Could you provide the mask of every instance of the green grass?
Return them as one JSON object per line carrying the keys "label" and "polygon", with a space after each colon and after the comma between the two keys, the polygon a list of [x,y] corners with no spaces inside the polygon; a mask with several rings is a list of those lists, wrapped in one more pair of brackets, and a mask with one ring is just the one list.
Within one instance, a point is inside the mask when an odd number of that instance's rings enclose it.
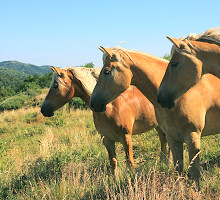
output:
{"label": "green grass", "polygon": [[52,118],[44,118],[40,112],[40,108],[36,107],[35,108],[21,109],[14,111],[4,111],[0,115],[0,199],[113,199],[216,199],[220,199],[220,165],[219,161],[220,149],[220,135],[206,137],[202,139],[201,167],[202,165],[201,188],[200,194],[197,192],[192,181],[188,179],[187,174],[188,157],[186,147],[184,151],[185,166],[184,170],[185,174],[181,177],[174,172],[172,167],[159,162],[159,154],[160,146],[158,137],[155,130],[133,137],[134,151],[134,158],[136,166],[135,170],[130,170],[126,167],[126,163],[122,145],[118,144],[116,146],[119,169],[117,178],[113,177],[110,169],[107,152],[101,141],[101,137],[96,131],[93,123],[92,112],[88,110],[71,110],[69,114],[65,109],[58,110]]}

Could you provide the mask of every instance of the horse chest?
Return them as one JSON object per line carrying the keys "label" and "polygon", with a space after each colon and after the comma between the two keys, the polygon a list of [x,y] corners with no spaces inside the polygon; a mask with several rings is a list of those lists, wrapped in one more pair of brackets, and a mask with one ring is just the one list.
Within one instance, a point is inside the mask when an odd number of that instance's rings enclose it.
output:
{"label": "horse chest", "polygon": [[94,113],[93,115],[94,119],[94,123],[98,132],[103,136],[107,137],[108,138],[113,141],[120,141],[120,139],[122,136],[123,138],[126,133],[126,129],[124,129],[124,127],[116,123],[116,120],[113,118],[109,118],[103,113]]}
{"label": "horse chest", "polygon": [[166,136],[177,140],[184,140],[184,139],[187,135],[188,134],[192,132],[197,132],[200,128],[202,125],[202,123],[198,123],[198,120],[194,119],[194,118],[189,116],[183,112],[177,112],[166,109],[161,109],[159,110],[160,111],[156,110],[156,116],[161,129],[162,129]]}

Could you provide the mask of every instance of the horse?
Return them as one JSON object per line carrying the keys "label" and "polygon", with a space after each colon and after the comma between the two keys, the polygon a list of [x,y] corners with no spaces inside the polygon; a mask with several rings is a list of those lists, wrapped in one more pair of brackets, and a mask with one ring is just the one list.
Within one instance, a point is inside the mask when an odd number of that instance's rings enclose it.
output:
{"label": "horse", "polygon": [[[94,123],[97,130],[103,139],[103,142],[108,152],[111,166],[115,175],[117,174],[117,163],[115,149],[115,142],[119,142],[123,145],[126,156],[127,165],[134,167],[132,140],[130,136],[140,134],[153,129],[154,128],[157,130],[161,144],[161,152],[160,159],[167,162],[166,139],[164,134],[158,126],[155,115],[155,111],[153,106],[149,100],[134,86],[131,86],[116,99],[108,104],[105,112],[99,113],[93,112]],[[100,72],[100,69],[94,68],[75,67],[67,68],[62,68],[51,67],[51,69],[54,73],[49,91],[41,107],[41,113],[48,118],[54,115],[54,111],[61,107],[68,102],[74,97],[80,97],[88,106],[92,90],[93,90]]]}
{"label": "horse", "polygon": [[165,134],[168,144],[172,151],[175,169],[181,173],[183,170],[183,143],[185,142],[187,145],[189,156],[190,165],[189,170],[189,174],[196,182],[199,186],[200,167],[199,164],[200,144],[200,137],[219,133],[220,127],[220,80],[213,75],[209,74],[204,75],[196,86],[192,88],[181,97],[182,98],[177,99],[176,105],[172,110],[162,108],[157,101],[157,93],[162,79],[168,65],[168,61],[139,51],[133,51],[117,47],[109,48],[99,47],[103,53],[103,67],[90,99],[90,105],[93,110],[97,112],[102,112],[106,109],[105,105],[116,98],[123,92],[127,90],[131,84],[137,87],[151,102],[154,105],[156,116],[159,126]]}
{"label": "horse", "polygon": [[220,27],[216,28],[209,29],[205,32],[199,35],[191,34],[187,38],[178,39],[167,37],[173,44],[171,52],[171,57],[172,57],[170,61],[163,79],[160,85],[158,93],[158,100],[162,107],[168,108],[172,108],[175,104],[175,100],[182,95],[197,83],[198,83],[201,78],[203,74],[210,73],[220,78]]}

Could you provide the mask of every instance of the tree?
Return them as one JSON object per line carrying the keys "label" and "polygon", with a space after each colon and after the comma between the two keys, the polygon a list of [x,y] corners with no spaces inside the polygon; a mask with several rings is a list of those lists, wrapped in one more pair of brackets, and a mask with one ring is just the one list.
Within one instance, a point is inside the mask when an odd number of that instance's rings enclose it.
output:
{"label": "tree", "polygon": [[90,68],[94,68],[94,66],[93,62],[89,62],[91,63],[87,63],[83,66],[82,67]]}
{"label": "tree", "polygon": [[171,60],[171,56],[169,54],[165,54],[163,57],[163,59],[165,59],[169,61]]}

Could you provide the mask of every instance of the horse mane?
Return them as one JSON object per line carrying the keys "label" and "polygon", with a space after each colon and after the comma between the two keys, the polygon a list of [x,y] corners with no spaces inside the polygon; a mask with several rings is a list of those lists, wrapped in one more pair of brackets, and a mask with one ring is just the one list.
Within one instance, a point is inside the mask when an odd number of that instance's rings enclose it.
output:
{"label": "horse mane", "polygon": [[203,41],[213,43],[213,42],[219,44],[220,44],[220,27],[214,27],[216,28],[211,28],[207,30],[203,33],[201,33],[197,35],[193,33],[191,33],[184,39],[195,41]]}
{"label": "horse mane", "polygon": [[[154,59],[158,59],[164,61],[168,61],[164,59],[150,54],[140,51],[136,50],[131,50],[123,48],[119,46],[117,47],[113,47],[109,48],[110,50],[115,51],[120,53],[121,58],[123,58],[122,53],[123,53],[134,63],[135,63],[132,58],[130,54],[130,53],[143,55]],[[108,55],[108,54],[104,52],[103,55],[103,62],[105,59]]]}
{"label": "horse mane", "polygon": [[[203,33],[201,33],[197,35],[195,33],[191,33],[186,37],[182,37],[178,39],[185,41],[184,40],[188,41],[191,46],[194,46],[189,42],[192,41],[198,41],[211,43],[215,43],[219,45],[220,45],[220,27],[214,27],[216,28],[211,28],[207,30]],[[182,53],[182,51],[175,47],[177,46],[173,45],[172,46],[170,55],[172,58],[172,56],[174,52],[174,50],[176,50],[180,53]]]}
{"label": "horse mane", "polygon": [[83,87],[87,94],[91,96],[93,90],[97,82],[97,80],[99,76],[101,70],[97,68],[93,68],[79,67],[70,67],[66,68],[61,68],[65,70],[70,70],[75,77],[82,83],[82,87]]}

